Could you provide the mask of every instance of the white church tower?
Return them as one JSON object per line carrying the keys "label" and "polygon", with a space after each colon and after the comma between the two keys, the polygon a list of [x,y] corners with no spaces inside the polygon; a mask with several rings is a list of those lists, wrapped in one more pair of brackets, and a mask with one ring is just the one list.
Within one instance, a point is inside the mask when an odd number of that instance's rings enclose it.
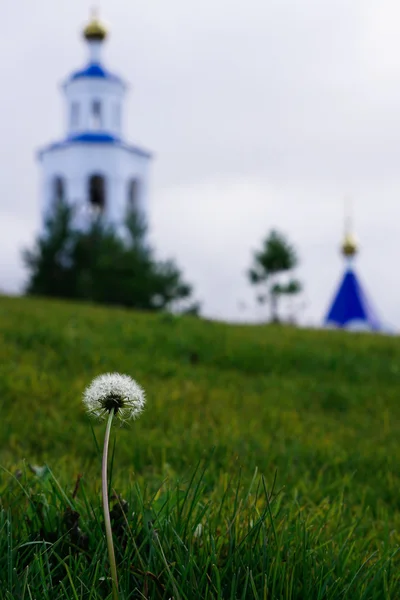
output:
{"label": "white church tower", "polygon": [[80,226],[86,226],[95,215],[101,215],[106,221],[119,225],[123,222],[128,208],[134,207],[147,217],[149,182],[149,167],[151,156],[147,151],[126,143],[123,132],[123,105],[127,87],[121,78],[107,70],[103,64],[103,48],[108,31],[94,15],[83,32],[87,44],[88,62],[84,68],[71,74],[63,85],[66,104],[66,130],[64,138],[40,150],[39,157],[42,169],[42,208],[43,218],[54,203],[63,200],[77,207],[76,217]]}

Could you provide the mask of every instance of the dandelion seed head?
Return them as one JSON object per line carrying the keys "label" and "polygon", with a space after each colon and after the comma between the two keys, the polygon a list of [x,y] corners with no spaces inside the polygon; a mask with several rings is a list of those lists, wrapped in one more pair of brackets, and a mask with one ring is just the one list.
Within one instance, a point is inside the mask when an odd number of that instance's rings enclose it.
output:
{"label": "dandelion seed head", "polygon": [[137,418],[144,409],[145,399],[145,395],[144,391],[138,383],[131,377],[117,373],[108,373],[96,377],[86,389],[83,395],[83,402],[90,416],[98,418],[104,418],[114,409],[114,414],[123,421]]}

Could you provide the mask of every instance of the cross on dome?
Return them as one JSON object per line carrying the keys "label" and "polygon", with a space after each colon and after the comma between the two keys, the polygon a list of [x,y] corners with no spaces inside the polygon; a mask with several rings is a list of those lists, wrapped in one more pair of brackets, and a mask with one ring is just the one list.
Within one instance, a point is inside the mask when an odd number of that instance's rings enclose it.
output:
{"label": "cross on dome", "polygon": [[345,217],[345,232],[343,240],[341,247],[341,251],[344,257],[348,259],[352,258],[357,254],[358,250],[358,245],[355,237],[352,230],[351,201],[348,199],[345,203],[345,212],[347,213]]}
{"label": "cross on dome", "polygon": [[98,12],[96,8],[93,8],[91,18],[88,24],[84,27],[83,34],[84,38],[88,41],[97,41],[102,42],[108,36],[108,31],[104,24],[99,20],[98,16]]}

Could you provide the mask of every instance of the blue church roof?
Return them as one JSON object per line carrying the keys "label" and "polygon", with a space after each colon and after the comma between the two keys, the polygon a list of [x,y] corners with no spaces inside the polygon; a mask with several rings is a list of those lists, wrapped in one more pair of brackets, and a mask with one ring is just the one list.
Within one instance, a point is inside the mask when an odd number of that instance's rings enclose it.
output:
{"label": "blue church roof", "polygon": [[88,132],[84,132],[79,134],[71,135],[63,142],[60,143],[62,144],[74,142],[84,142],[107,143],[121,143],[121,138],[112,134],[107,133],[103,132],[94,132],[90,131]]}
{"label": "blue church roof", "polygon": [[121,78],[114,74],[108,71],[99,63],[90,63],[83,69],[72,73],[68,80],[69,81],[73,81],[84,78],[99,78],[121,83],[123,83]]}
{"label": "blue church roof", "polygon": [[363,290],[353,270],[349,268],[345,273],[343,279],[329,311],[325,319],[325,324],[345,328],[353,322],[365,325],[366,328],[376,331],[382,329],[378,318]]}
{"label": "blue church roof", "polygon": [[146,150],[126,143],[119,137],[105,132],[88,131],[67,136],[64,140],[51,144],[39,151],[39,156],[44,153],[49,151],[67,147],[76,143],[97,144],[108,144],[121,147],[135,154],[149,158],[153,155]]}

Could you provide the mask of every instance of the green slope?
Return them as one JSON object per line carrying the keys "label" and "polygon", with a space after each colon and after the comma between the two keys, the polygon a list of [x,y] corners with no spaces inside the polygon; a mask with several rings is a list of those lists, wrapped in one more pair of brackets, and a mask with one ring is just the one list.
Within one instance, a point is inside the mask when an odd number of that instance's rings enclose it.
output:
{"label": "green slope", "polygon": [[[400,427],[400,340],[394,338],[270,327],[234,326],[187,318],[143,314],[54,301],[8,298],[0,298],[0,398],[2,415],[0,429],[0,464],[10,467],[23,458],[32,463],[48,462],[65,468],[67,477],[97,466],[97,454],[90,426],[81,401],[82,392],[93,377],[103,372],[118,371],[135,377],[147,392],[147,408],[141,419],[127,428],[118,431],[116,471],[157,477],[166,470],[180,474],[191,468],[215,446],[212,466],[216,473],[242,467],[250,476],[256,466],[268,476],[278,470],[280,482],[286,486],[317,487],[317,480],[332,483],[345,476],[367,495],[374,495],[379,484],[380,500],[390,502],[400,489],[398,476]],[[104,425],[94,423],[94,432],[101,437]]]}
{"label": "green slope", "polygon": [[[376,560],[386,560],[400,543],[400,342],[399,338],[264,326],[235,326],[188,318],[145,314],[72,303],[0,297],[0,465],[14,473],[26,461],[31,464],[48,463],[66,489],[71,490],[77,474],[84,473],[87,489],[99,490],[99,456],[93,436],[101,443],[104,423],[90,424],[80,399],[85,386],[98,374],[115,370],[133,376],[146,390],[148,404],[142,417],[127,428],[113,428],[116,440],[113,480],[119,490],[130,490],[132,481],[156,491],[164,480],[188,482],[199,460],[207,463],[204,494],[219,504],[229,479],[241,476],[244,489],[250,482],[256,469],[265,476],[268,488],[276,476],[276,489],[282,488],[275,529],[284,533],[289,555],[296,558],[296,548],[307,548],[308,571],[300,575],[303,558],[298,558],[293,592],[287,592],[287,598],[321,597],[394,598],[398,596],[383,591],[389,576]],[[359,569],[374,551],[374,595],[368,576],[351,593],[346,586],[357,586]],[[325,573],[316,596],[304,596],[304,580],[318,580],[319,572]],[[288,576],[282,565],[276,579],[283,590]],[[340,591],[321,592],[330,577]],[[219,513],[209,510],[219,532]],[[351,560],[341,554],[344,547],[351,548]],[[400,595],[398,578],[392,585]],[[10,476],[1,474],[0,485]],[[233,575],[226,573],[227,586]]]}

